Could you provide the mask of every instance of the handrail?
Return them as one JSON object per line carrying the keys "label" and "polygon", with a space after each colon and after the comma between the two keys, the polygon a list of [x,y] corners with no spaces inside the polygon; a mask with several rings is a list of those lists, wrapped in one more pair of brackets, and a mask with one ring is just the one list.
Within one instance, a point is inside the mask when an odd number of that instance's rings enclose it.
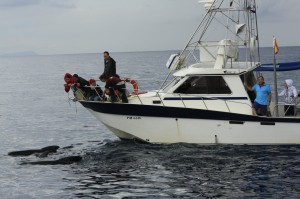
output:
{"label": "handrail", "polygon": [[[198,96],[196,97],[200,98],[204,105],[206,110],[208,110],[208,107],[205,101],[206,101],[206,99],[221,101],[222,101],[225,103],[226,107],[228,110],[228,112],[232,112],[229,107],[228,102],[230,102],[245,105],[249,106],[251,108],[253,107],[247,103],[235,101],[230,100],[222,99],[216,97],[202,96]],[[184,108],[187,108],[187,106],[184,102],[184,100],[182,94],[178,93],[174,93],[164,92],[160,90],[159,91],[155,91],[156,95],[159,99],[162,105],[165,106],[166,106],[162,97],[162,94],[166,95],[167,94],[171,94],[176,97],[177,95],[180,99],[181,103],[182,103]],[[138,95],[133,95],[137,97],[140,103],[140,104],[144,104],[142,99],[140,96],[140,94],[136,94]],[[97,86],[85,86],[88,87],[99,88],[103,88],[105,87]],[[185,95],[188,96],[193,97],[196,95]],[[97,93],[100,98],[101,96]],[[124,89],[126,89],[125,87]]]}
{"label": "handrail", "polygon": [[[212,100],[216,100],[220,101],[229,102],[241,104],[247,105],[252,108],[252,106],[247,103],[234,101],[230,100],[221,99],[216,97],[202,96],[198,96],[196,97],[203,99],[201,100],[205,100],[205,98],[208,99]],[[158,93],[165,94],[173,94],[173,95],[175,94],[182,98],[181,94],[177,93],[172,93],[166,92],[158,91],[155,93],[160,94]],[[195,95],[186,95],[188,96],[195,97]]]}
{"label": "handrail", "polygon": [[[133,80],[140,81],[145,81],[158,82],[165,82],[163,80],[147,79],[135,79]],[[97,82],[101,82],[101,80],[94,80]],[[173,80],[167,80],[166,82],[169,82]],[[122,80],[122,79],[121,78],[121,80]]]}
{"label": "handrail", "polygon": [[[278,102],[274,107],[273,114],[271,115],[275,115],[275,111],[276,109],[274,108],[281,106],[285,106],[285,105],[289,106],[290,109],[291,105],[292,107],[293,105],[295,110],[294,111],[298,108],[297,107],[296,108],[297,104],[294,105],[290,104],[286,104],[283,102]],[[284,117],[285,115],[289,109],[288,109],[284,112]],[[296,112],[294,112],[294,116],[295,118],[296,116]]]}
{"label": "handrail", "polygon": [[[208,98],[212,100],[214,100],[223,101],[225,104],[228,110],[228,112],[232,112],[229,107],[228,102],[236,103],[246,105],[250,107],[251,108],[253,107],[247,103],[240,102],[229,100],[220,99],[215,97],[200,96],[199,99],[200,97],[207,111],[208,109],[208,107],[205,101],[205,97],[206,99]],[[174,94],[178,95],[181,100],[182,103],[185,108],[187,108],[186,103],[185,105],[184,100],[181,94],[180,93],[176,94],[178,93],[171,93],[159,91],[155,91],[156,95],[158,96],[160,100],[164,107],[166,105],[164,104],[160,94],[171,94],[175,95]],[[139,95],[139,94],[135,96],[137,96],[142,100],[139,96]]]}

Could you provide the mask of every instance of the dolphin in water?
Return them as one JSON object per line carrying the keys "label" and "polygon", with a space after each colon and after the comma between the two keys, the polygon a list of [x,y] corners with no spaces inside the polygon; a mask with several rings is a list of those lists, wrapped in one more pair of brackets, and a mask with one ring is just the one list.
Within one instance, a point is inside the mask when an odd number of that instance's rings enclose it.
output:
{"label": "dolphin in water", "polygon": [[29,150],[17,151],[9,152],[8,155],[11,156],[17,157],[18,156],[29,156],[33,154],[38,154],[36,153],[42,154],[42,157],[46,157],[49,153],[53,153],[57,152],[57,151],[60,147],[55,145],[54,146],[50,146],[39,149],[33,149]]}
{"label": "dolphin in water", "polygon": [[42,161],[28,162],[24,162],[20,164],[22,165],[28,164],[33,165],[65,165],[72,164],[76,162],[78,162],[82,160],[82,157],[78,156],[71,156],[67,157],[61,158],[57,160]]}

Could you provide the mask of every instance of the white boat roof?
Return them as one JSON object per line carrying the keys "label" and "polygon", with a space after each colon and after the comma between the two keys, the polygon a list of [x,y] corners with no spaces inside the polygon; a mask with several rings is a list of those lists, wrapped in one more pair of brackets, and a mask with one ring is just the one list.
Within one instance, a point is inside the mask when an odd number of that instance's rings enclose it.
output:
{"label": "white boat roof", "polygon": [[[203,63],[199,63],[191,65],[176,72],[172,75],[181,77],[184,76],[199,75],[203,75],[229,75],[245,73],[249,71],[251,71],[260,65],[259,63],[241,62],[233,62],[232,64],[232,68],[230,65],[230,68],[216,69],[214,67],[214,62],[207,62]],[[253,66],[251,68],[251,65],[255,65]]]}

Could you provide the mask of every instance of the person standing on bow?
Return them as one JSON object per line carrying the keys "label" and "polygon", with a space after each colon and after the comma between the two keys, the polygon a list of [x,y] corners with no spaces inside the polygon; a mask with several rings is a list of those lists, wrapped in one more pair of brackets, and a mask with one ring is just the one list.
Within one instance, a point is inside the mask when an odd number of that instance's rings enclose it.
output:
{"label": "person standing on bow", "polygon": [[285,98],[285,104],[284,109],[286,117],[287,116],[294,116],[295,114],[295,110],[296,98],[298,95],[296,88],[293,85],[293,80],[291,79],[286,79],[284,83],[285,88],[277,95],[280,96],[284,96]]}
{"label": "person standing on bow", "polygon": [[103,74],[104,74],[110,77],[113,76],[118,77],[119,79],[119,77],[116,73],[116,64],[115,60],[111,57],[110,56],[109,52],[105,51],[103,54],[104,60],[104,70]]}
{"label": "person standing on bow", "polygon": [[268,106],[270,106],[272,95],[270,86],[264,82],[264,78],[263,76],[259,76],[257,79],[257,84],[256,84],[252,87],[248,86],[245,82],[245,88],[250,91],[255,91],[256,95],[256,97],[252,106],[252,109],[253,115],[257,115],[259,112],[259,115],[264,116],[268,115],[267,114]]}

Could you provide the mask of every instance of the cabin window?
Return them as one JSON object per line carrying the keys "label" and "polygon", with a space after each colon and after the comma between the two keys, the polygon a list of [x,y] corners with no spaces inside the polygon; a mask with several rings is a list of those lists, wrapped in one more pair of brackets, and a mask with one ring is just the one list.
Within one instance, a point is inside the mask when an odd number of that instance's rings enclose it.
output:
{"label": "cabin window", "polygon": [[194,77],[189,77],[186,81],[175,90],[174,93],[191,94],[231,94],[231,91],[222,76],[192,76]]}

